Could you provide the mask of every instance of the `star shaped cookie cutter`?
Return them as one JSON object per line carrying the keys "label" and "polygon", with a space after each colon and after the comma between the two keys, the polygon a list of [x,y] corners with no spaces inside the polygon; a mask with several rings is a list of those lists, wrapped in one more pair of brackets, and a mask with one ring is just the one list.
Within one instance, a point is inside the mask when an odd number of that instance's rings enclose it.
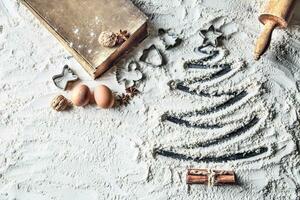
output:
{"label": "star shaped cookie cutter", "polygon": [[203,39],[203,46],[207,46],[212,45],[213,47],[217,47],[219,44],[219,40],[223,35],[223,33],[218,30],[212,25],[207,29],[204,29],[200,30],[200,35]]}

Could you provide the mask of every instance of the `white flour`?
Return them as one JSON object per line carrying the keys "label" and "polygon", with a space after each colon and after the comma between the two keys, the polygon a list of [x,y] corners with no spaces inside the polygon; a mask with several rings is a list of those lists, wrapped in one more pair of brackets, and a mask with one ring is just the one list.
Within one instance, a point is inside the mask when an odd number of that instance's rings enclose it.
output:
{"label": "white flour", "polygon": [[[14,0],[0,0],[0,166],[0,199],[40,200],[45,199],[83,200],[112,199],[288,199],[296,199],[300,196],[299,121],[299,108],[300,96],[296,86],[296,81],[300,80],[300,13],[300,5],[297,4],[297,12],[288,30],[275,30],[273,37],[272,46],[261,61],[254,62],[252,56],[255,40],[261,28],[257,19],[263,0],[227,0],[133,0],[150,18],[151,36],[121,62],[119,66],[140,58],[143,49],[155,44],[167,58],[168,64],[157,69],[140,62],[144,80],[140,82],[139,90],[143,92],[133,100],[129,106],[110,110],[101,110],[91,106],[60,113],[51,110],[49,103],[55,95],[61,93],[53,84],[51,78],[55,74],[60,73],[63,66],[68,63],[86,84],[93,87],[100,83],[108,84],[115,92],[123,92],[124,88],[116,82],[115,68],[108,72],[99,80],[93,81],[79,65],[31,14],[24,6]],[[177,83],[199,77],[210,77],[217,69],[199,70],[188,70],[183,67],[187,61],[201,58],[194,49],[203,43],[198,31],[212,23],[221,30],[226,37],[223,42],[230,55],[220,59],[222,63],[233,63],[229,72],[219,77],[199,84],[195,83],[189,85],[190,88],[210,94],[221,94],[244,90],[244,97],[221,110],[210,110],[231,99],[232,95],[227,95],[204,97],[183,92],[169,87],[171,81]],[[239,182],[237,186],[214,187],[209,189],[205,186],[193,186],[189,187],[185,183],[185,174],[188,167],[234,169]],[[159,28],[170,28],[184,39],[179,47],[166,51],[157,34]],[[203,124],[221,126],[213,129],[187,127],[164,120],[167,115],[181,117],[195,125]],[[156,154],[160,150],[170,151],[193,158],[207,159],[208,162],[175,159]],[[228,155],[252,151],[260,148],[259,154],[243,159],[229,159]],[[202,110],[211,111],[198,115],[185,115],[183,114]],[[234,131],[248,124],[250,128],[237,133]],[[229,133],[236,133],[229,138],[222,137]],[[255,116],[258,120],[251,125],[251,121]],[[224,163],[217,159],[228,159]],[[67,97],[71,94],[63,92]]]}

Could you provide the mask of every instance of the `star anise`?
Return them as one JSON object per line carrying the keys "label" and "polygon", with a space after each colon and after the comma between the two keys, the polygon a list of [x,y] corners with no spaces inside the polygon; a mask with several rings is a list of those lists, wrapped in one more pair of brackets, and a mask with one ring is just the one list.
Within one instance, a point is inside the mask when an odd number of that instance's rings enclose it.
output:
{"label": "star anise", "polygon": [[139,94],[140,92],[138,89],[132,86],[133,87],[130,87],[126,89],[126,93],[130,95],[130,97],[133,97]]}
{"label": "star anise", "polygon": [[120,45],[124,43],[126,41],[127,41],[130,36],[130,32],[129,34],[127,30],[122,31],[124,30],[120,30],[119,34],[118,32],[117,35],[117,44]]}
{"label": "star anise", "polygon": [[121,94],[123,95],[119,95],[119,102],[122,107],[122,105],[127,106],[128,105],[131,98],[131,96],[127,94]]}

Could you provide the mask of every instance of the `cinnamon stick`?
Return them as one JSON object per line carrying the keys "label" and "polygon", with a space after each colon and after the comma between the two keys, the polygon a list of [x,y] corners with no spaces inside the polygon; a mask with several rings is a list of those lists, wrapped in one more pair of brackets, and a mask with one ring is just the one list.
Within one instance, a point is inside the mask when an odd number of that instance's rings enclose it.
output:
{"label": "cinnamon stick", "polygon": [[189,184],[206,184],[210,186],[218,185],[222,185],[235,184],[236,182],[235,173],[232,171],[219,170],[201,169],[188,169],[187,175],[186,178],[186,183]]}

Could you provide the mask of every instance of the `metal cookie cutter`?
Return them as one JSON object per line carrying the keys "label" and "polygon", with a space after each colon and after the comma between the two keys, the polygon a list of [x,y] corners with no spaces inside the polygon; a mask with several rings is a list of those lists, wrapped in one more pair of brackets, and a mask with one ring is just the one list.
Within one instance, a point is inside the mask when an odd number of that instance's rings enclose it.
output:
{"label": "metal cookie cutter", "polygon": [[154,67],[161,67],[161,66],[166,64],[166,61],[159,49],[153,44],[148,48],[143,50],[143,53],[139,60],[145,63],[153,66]]}
{"label": "metal cookie cutter", "polygon": [[78,80],[79,78],[74,72],[68,65],[65,65],[61,74],[56,75],[52,77],[53,83],[54,81],[55,86],[63,90],[66,90],[68,85],[70,82],[74,82]]}

